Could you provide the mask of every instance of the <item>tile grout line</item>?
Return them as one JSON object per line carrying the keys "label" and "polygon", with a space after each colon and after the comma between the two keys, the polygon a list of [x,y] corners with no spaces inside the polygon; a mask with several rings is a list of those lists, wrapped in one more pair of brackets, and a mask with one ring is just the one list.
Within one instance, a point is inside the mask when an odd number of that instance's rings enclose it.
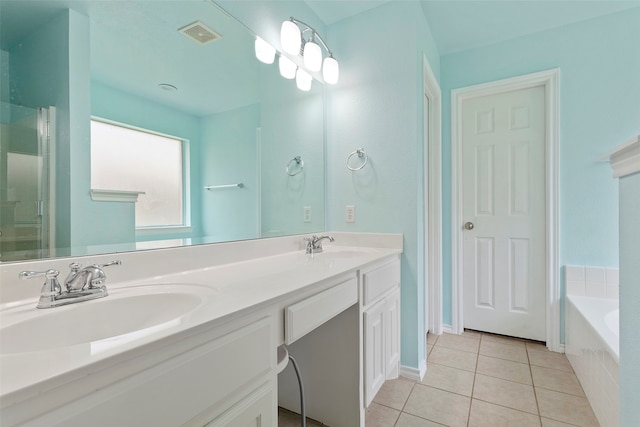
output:
{"label": "tile grout line", "polygon": [[400,412],[403,413],[407,403],[410,397],[414,390],[417,383],[418,382],[413,382],[413,384],[410,391],[409,392],[401,409]]}
{"label": "tile grout line", "polygon": [[541,427],[542,425],[542,419],[536,388],[533,376],[531,361],[529,354],[529,349],[528,349],[525,344],[525,348],[529,369],[529,373],[531,377],[532,386],[534,395],[534,398],[536,403],[536,407],[538,414],[538,419],[540,423]]}
{"label": "tile grout line", "polygon": [[481,334],[478,345],[478,350],[476,354],[476,362],[473,379],[469,404],[469,408],[467,420],[467,426],[469,427],[471,420],[471,410],[474,398],[475,386],[476,382],[478,365],[479,361],[480,349],[484,335],[485,334]]}
{"label": "tile grout line", "polygon": [[[528,343],[532,340],[517,341],[523,342],[526,355],[526,362],[507,359],[493,355],[485,355],[480,352],[480,347],[478,350],[471,395],[471,402],[474,400],[484,401],[481,399],[477,399],[473,396],[478,373],[479,356],[483,356],[515,363],[523,364],[527,365],[531,381],[531,385],[505,378],[497,377],[490,375],[485,376],[499,379],[513,383],[520,384],[529,385],[533,388],[534,396],[536,403],[537,417],[542,426],[542,416],[538,399],[538,394],[537,389],[546,390],[570,397],[581,398],[587,398],[583,395],[579,395],[560,390],[536,385],[533,379],[533,368],[549,369],[547,370],[576,374],[574,369],[569,370],[555,367],[558,365],[550,366],[539,363],[533,363],[530,356],[531,352],[538,353],[543,353],[549,350],[544,348],[536,348]],[[479,339],[481,347],[483,341],[496,344],[509,345],[507,342],[499,342],[489,339],[485,339],[485,334],[481,334]],[[487,403],[528,414],[535,415],[528,412],[491,402],[485,401]],[[435,363],[438,365],[453,369],[471,372],[461,368]],[[459,351],[466,351],[458,348],[452,348],[440,345],[441,347]],[[546,419],[558,421],[555,417],[549,416],[545,416]],[[442,390],[462,396],[465,396],[458,393],[452,392],[448,390]],[[572,423],[567,423],[567,425],[575,425]],[[470,416],[467,424],[470,424]],[[437,386],[432,388],[440,389]],[[583,390],[582,384],[579,384]]]}
{"label": "tile grout line", "polygon": [[[411,381],[412,385],[393,426],[398,425],[400,419],[403,414],[439,424],[435,421],[405,411],[409,398],[416,388],[417,383],[426,387],[464,397],[469,397],[469,409],[467,413],[467,426],[471,426],[471,409],[474,399],[479,401],[498,406],[525,414],[536,415],[529,412],[503,405],[480,399],[476,399],[474,396],[479,364],[480,348],[483,341],[493,343],[508,345],[507,343],[497,342],[490,339],[485,339],[486,334],[481,333],[478,339],[478,348],[476,352],[467,351],[459,348],[452,348],[438,343],[440,336],[434,336],[435,340],[431,346],[432,352],[435,346],[452,350],[476,354],[476,358],[474,371],[470,371],[456,367],[434,363],[436,365],[451,369],[467,372],[472,372],[474,376],[471,389],[471,396],[467,396],[453,391],[447,390],[434,386],[423,384],[419,381]],[[531,363],[530,350],[541,352],[542,350],[530,348],[525,340],[524,345],[528,369],[536,403],[537,419],[542,426],[542,416],[537,394],[537,388],[533,378],[533,366],[563,372],[569,372],[569,371]],[[542,390],[548,390],[565,395],[579,398],[584,396],[577,395],[544,387],[538,387]],[[520,361],[516,361],[490,355],[482,355],[487,357],[519,364],[526,364]],[[530,385],[509,379],[485,375],[488,377],[499,379],[517,384]],[[398,410],[386,405],[378,403],[380,405],[396,411]],[[551,417],[545,416],[550,420],[555,420],[555,417]],[[427,360],[429,355],[427,351]],[[569,422],[568,425],[574,425]],[[467,337],[469,339],[476,339]]]}

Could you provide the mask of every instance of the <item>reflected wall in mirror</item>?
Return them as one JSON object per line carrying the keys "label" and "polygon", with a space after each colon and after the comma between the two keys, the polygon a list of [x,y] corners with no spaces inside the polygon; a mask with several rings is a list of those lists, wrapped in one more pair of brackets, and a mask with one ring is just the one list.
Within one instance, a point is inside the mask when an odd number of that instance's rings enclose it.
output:
{"label": "reflected wall in mirror", "polygon": [[[0,261],[83,255],[314,232],[324,230],[324,122],[323,87],[315,80],[309,93],[298,90],[294,82],[280,77],[277,66],[260,63],[254,55],[254,34],[210,0],[143,1],[139,0],[50,0],[46,1],[0,0],[0,135]],[[91,118],[183,140],[183,223],[162,227],[135,227],[135,205],[162,206],[162,198],[140,188],[95,188],[91,182]],[[289,177],[284,168],[297,155],[305,162],[302,173]],[[149,150],[143,160],[125,168],[146,171],[158,150]],[[203,43],[178,30],[195,24],[195,38],[205,37],[208,28],[216,40]],[[116,152],[115,159],[128,157],[127,152]],[[310,218],[304,216],[305,206],[313,210]],[[112,173],[121,175],[124,161]],[[163,193],[163,185],[155,185],[156,192]],[[207,190],[208,186],[226,186]]]}

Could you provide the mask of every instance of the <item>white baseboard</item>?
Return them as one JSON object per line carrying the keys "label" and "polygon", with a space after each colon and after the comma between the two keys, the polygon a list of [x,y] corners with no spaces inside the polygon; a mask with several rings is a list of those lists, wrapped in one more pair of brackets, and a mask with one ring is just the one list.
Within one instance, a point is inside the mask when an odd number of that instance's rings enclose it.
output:
{"label": "white baseboard", "polygon": [[441,326],[444,326],[442,327],[443,333],[454,334],[455,334],[454,330],[452,325],[445,325],[447,324]]}
{"label": "white baseboard", "polygon": [[427,366],[426,364],[426,360],[421,360],[419,368],[410,367],[401,365],[400,368],[400,374],[401,376],[414,381],[422,381],[426,373]]}

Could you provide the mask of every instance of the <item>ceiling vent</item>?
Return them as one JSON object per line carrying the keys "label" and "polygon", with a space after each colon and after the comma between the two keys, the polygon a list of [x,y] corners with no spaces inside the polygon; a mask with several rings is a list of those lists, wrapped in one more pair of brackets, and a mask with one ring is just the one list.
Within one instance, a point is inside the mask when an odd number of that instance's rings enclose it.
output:
{"label": "ceiling vent", "polygon": [[221,39],[222,37],[221,35],[209,28],[201,22],[197,21],[179,29],[178,31],[191,39],[202,45]]}

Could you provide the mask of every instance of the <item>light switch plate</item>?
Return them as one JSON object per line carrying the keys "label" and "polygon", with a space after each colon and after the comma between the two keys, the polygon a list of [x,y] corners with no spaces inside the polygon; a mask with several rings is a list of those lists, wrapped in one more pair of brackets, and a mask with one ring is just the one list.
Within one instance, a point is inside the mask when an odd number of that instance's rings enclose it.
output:
{"label": "light switch plate", "polygon": [[306,223],[310,223],[311,221],[311,207],[309,206],[305,206],[303,209],[303,221]]}

